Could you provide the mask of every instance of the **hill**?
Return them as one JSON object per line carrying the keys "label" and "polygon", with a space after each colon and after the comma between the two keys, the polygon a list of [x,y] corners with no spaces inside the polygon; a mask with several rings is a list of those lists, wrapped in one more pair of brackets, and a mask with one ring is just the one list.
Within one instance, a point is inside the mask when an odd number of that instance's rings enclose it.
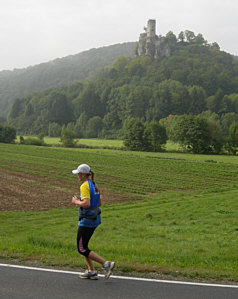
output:
{"label": "hill", "polygon": [[77,137],[96,137],[117,138],[122,132],[123,125],[128,118],[133,117],[139,118],[146,122],[158,121],[171,115],[193,114],[197,115],[209,110],[207,115],[214,114],[213,118],[220,121],[223,128],[223,134],[227,134],[230,124],[238,119],[238,62],[228,53],[221,51],[217,44],[209,45],[202,37],[180,41],[170,31],[163,39],[162,47],[170,47],[170,56],[160,56],[156,59],[146,56],[129,57],[121,56],[110,66],[99,71],[88,81],[75,83],[66,87],[53,88],[29,95],[21,99],[16,100],[9,114],[8,123],[15,126],[20,134],[37,134],[42,132],[46,135],[59,136],[62,127],[66,127],[76,132]]}
{"label": "hill", "polygon": [[52,86],[62,86],[71,84],[76,81],[82,81],[88,77],[90,73],[113,63],[120,55],[134,56],[136,44],[135,42],[127,42],[129,43],[118,44],[106,47],[102,47],[97,49],[92,49],[75,55],[71,55],[60,59],[56,59],[52,61],[23,69],[18,69],[11,71],[4,71],[0,72],[0,116],[4,116],[13,102],[18,98],[21,98],[33,92],[44,90]]}

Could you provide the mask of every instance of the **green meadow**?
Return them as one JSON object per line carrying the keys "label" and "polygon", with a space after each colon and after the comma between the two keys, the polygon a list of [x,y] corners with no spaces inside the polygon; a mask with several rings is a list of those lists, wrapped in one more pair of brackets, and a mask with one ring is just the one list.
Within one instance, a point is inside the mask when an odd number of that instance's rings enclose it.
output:
{"label": "green meadow", "polygon": [[[89,139],[83,138],[79,138],[81,139],[77,139],[77,145],[80,146],[86,146],[94,148],[117,148],[119,149],[124,147],[123,140],[110,140],[94,138]],[[44,142],[48,145],[53,145],[57,146],[62,145],[62,144],[59,137],[50,137],[46,136],[45,138],[44,136]],[[176,144],[170,141],[169,140],[166,144],[166,150],[169,151],[180,151],[181,149],[178,144]],[[21,141],[20,140],[20,136],[17,137],[17,142]],[[28,136],[24,136],[24,138],[30,137]]]}
{"label": "green meadow", "polygon": [[[42,147],[0,144],[0,172],[12,171],[48,179],[54,193],[53,179],[66,187],[74,184],[78,188],[76,178],[70,172],[81,163],[88,163],[95,172],[97,182],[100,187],[113,193],[125,196],[129,201],[118,203],[105,204],[102,208],[102,223],[97,229],[90,243],[91,248],[107,259],[117,261],[117,269],[123,271],[152,272],[193,278],[238,281],[238,156],[195,155],[180,153],[154,153],[121,151],[101,149],[85,149],[79,148],[69,149],[58,147]],[[85,268],[84,259],[78,255],[75,242],[77,227],[77,209],[73,207],[37,212],[0,212],[0,258],[5,259],[36,260],[47,265],[76,267]]]}
{"label": "green meadow", "polygon": [[[101,148],[105,147],[112,148],[119,148],[123,147],[123,141],[121,140],[110,140],[100,139],[94,138],[96,139],[89,139],[82,138],[78,139],[75,140],[77,140],[77,144],[82,146],[82,145],[90,147],[97,147]],[[62,144],[59,137],[50,137],[46,136],[45,138],[44,136],[44,142],[48,145],[57,145],[55,146],[62,145]],[[20,136],[18,136],[17,139],[18,143],[20,140]],[[31,136],[24,136],[24,138],[33,137]]]}

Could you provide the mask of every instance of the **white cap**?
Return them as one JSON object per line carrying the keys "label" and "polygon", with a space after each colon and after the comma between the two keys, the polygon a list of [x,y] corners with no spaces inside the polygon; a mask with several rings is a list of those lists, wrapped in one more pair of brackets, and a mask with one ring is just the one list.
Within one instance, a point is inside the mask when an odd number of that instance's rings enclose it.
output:
{"label": "white cap", "polygon": [[91,170],[89,166],[86,164],[83,164],[79,165],[77,169],[73,170],[72,171],[73,175],[74,174],[82,173],[89,174]]}

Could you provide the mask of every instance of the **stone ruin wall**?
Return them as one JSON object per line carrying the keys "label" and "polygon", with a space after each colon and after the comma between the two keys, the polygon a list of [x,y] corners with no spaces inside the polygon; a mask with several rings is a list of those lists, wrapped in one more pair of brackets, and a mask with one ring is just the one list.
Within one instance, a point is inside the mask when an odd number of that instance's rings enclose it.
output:
{"label": "stone ruin wall", "polygon": [[147,23],[147,27],[145,28],[145,32],[140,34],[138,45],[138,56],[148,56],[154,59],[158,58],[159,56],[164,57],[169,57],[170,55],[170,50],[168,45],[163,43],[164,39],[162,37],[158,37],[156,34],[156,20],[152,19],[149,19]]}

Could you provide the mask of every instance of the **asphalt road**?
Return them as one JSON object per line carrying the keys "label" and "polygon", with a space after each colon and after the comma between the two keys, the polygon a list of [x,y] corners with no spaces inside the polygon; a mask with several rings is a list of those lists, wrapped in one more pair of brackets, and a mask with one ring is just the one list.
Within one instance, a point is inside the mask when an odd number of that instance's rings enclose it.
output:
{"label": "asphalt road", "polygon": [[124,278],[112,276],[109,280],[105,281],[101,276],[98,280],[85,280],[79,279],[76,272],[57,271],[52,273],[50,269],[38,269],[24,268],[0,264],[0,299],[25,299],[32,298],[36,299],[40,298],[49,299],[57,298],[72,299],[76,298],[79,299],[110,299],[118,298],[122,299],[126,298],[135,299],[151,299],[155,298],[160,299],[233,299],[238,299],[238,286],[231,286],[192,284],[173,282],[163,282],[159,281]]}

